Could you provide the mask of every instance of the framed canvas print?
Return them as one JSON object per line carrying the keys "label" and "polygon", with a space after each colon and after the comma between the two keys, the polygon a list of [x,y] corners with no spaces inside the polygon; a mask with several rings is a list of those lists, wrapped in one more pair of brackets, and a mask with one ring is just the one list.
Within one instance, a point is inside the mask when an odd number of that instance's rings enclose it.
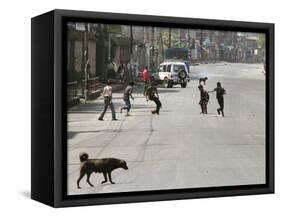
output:
{"label": "framed canvas print", "polygon": [[274,193],[274,24],[262,23],[152,16],[61,10],[55,10],[32,19],[32,199],[57,207],[197,198]]}

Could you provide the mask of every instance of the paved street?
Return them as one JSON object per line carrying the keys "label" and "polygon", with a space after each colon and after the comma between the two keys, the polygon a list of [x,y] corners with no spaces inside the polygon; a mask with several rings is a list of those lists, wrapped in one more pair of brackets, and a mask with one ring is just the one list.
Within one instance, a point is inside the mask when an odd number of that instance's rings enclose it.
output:
{"label": "paved street", "polygon": [[[95,101],[70,111],[68,117],[68,195],[149,190],[202,187],[232,185],[255,184],[265,183],[265,77],[261,72],[261,64],[244,64],[218,63],[216,64],[203,64],[191,67],[191,81],[186,88],[174,87],[170,89],[158,88],[163,107],[160,111],[160,115],[152,115],[150,111],[156,106],[153,102],[146,102],[142,94],[142,86],[137,86],[130,117],[125,117],[125,112],[119,114],[119,107],[123,105],[122,92],[113,94],[118,121],[111,121],[111,113],[108,109],[103,122],[97,120],[103,106],[103,99],[99,98]],[[126,160],[130,170],[117,169],[113,171],[112,177],[116,184],[100,184],[103,179],[103,174],[92,174],[91,182],[95,185],[94,189],[88,185],[85,176],[80,183],[81,189],[76,189],[76,181],[79,175],[79,152],[87,152],[90,158],[97,158],[114,157]],[[210,100],[207,115],[200,114],[198,82],[198,77],[209,77],[205,87],[208,90],[213,90],[216,86],[216,82],[220,81],[226,90],[225,101],[225,117],[218,116],[216,110],[218,106],[214,93],[210,93]]]}

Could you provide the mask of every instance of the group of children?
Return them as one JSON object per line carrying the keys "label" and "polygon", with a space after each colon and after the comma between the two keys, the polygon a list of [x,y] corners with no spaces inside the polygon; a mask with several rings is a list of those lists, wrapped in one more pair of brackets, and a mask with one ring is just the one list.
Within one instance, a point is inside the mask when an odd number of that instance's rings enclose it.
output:
{"label": "group of children", "polygon": [[[219,106],[219,107],[217,110],[217,111],[220,116],[221,113],[224,118],[224,94],[226,94],[226,92],[224,88],[222,87],[220,82],[217,82],[217,87],[212,91],[208,91],[204,90],[203,86],[204,85],[207,83],[205,82],[209,79],[206,77],[199,79],[199,84],[198,88],[200,92],[200,99],[199,104],[201,108],[201,113],[203,114],[207,114],[207,107],[209,100],[209,93],[214,92],[216,92],[216,96]],[[202,84],[203,81],[203,85]]]}
{"label": "group of children", "polygon": [[[107,80],[107,85],[105,86],[103,90],[102,95],[104,98],[104,108],[98,120],[103,121],[103,119],[104,115],[107,110],[108,107],[110,107],[112,114],[112,120],[114,121],[119,119],[116,118],[116,114],[112,100],[112,89],[111,82]],[[156,105],[156,109],[152,111],[151,110],[152,114],[160,114],[159,112],[162,105],[159,99],[159,95],[156,87],[156,83],[151,81],[151,85],[145,86],[144,94],[146,101],[150,100],[155,102]],[[135,82],[131,81],[125,89],[123,95],[124,106],[120,108],[120,113],[122,113],[124,109],[125,111],[126,109],[126,115],[124,116],[130,116],[130,114],[131,104],[130,99],[134,100],[134,98],[132,94],[133,92],[133,88],[135,84]]]}
{"label": "group of children", "polygon": [[[200,93],[200,99],[199,104],[201,108],[201,114],[207,114],[207,107],[209,100],[209,93],[216,92],[216,96],[219,106],[217,110],[218,114],[224,116],[224,94],[226,94],[225,89],[222,87],[220,82],[217,82],[217,87],[212,91],[206,91],[203,86],[209,78],[205,77],[199,79],[199,86],[198,86]],[[144,94],[146,101],[151,100],[156,104],[156,109],[152,111],[151,110],[152,114],[159,114],[161,106],[162,108],[162,104],[160,101],[155,81],[151,81],[151,85],[146,84],[144,91]],[[98,120],[102,121],[105,113],[108,107],[110,107],[112,114],[112,120],[117,120],[115,111],[114,106],[112,100],[112,90],[111,83],[109,80],[104,88],[102,94],[104,98],[104,108]],[[123,95],[124,106],[120,108],[120,114],[126,109],[126,116],[130,116],[131,103],[130,99],[135,100],[132,94],[135,83],[132,80],[125,89]],[[202,84],[203,81],[203,85]]]}

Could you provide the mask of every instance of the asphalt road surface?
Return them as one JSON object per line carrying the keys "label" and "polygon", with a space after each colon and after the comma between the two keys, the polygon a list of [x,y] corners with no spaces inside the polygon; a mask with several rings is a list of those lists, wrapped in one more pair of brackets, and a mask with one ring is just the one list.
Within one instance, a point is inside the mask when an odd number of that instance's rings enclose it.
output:
{"label": "asphalt road surface", "polygon": [[[262,65],[254,64],[240,64],[218,63],[216,64],[203,64],[191,67],[191,80],[186,89],[178,86],[168,89],[159,87],[158,90],[163,107],[160,111],[160,115],[152,115],[151,111],[156,106],[152,101],[146,102],[142,94],[143,86],[137,85],[135,92],[135,99],[132,103],[131,116],[125,118],[125,112],[119,114],[119,108],[123,105],[122,92],[113,94],[118,121],[112,121],[110,109],[106,114],[103,121],[97,121],[98,117],[103,107],[103,99],[101,98],[72,110],[68,115],[68,195],[135,191],[222,186],[256,184],[265,183],[265,77],[262,73]],[[101,158],[112,157],[126,160],[129,170],[117,169],[112,172],[112,179],[116,184],[101,184],[104,175],[92,173],[91,180],[95,187],[90,187],[86,181],[86,175],[80,182],[81,189],[77,189],[76,182],[79,175],[80,162],[79,157],[79,152],[87,152],[90,158]],[[204,89],[213,90],[216,86],[216,82],[220,81],[226,90],[225,101],[225,118],[221,117],[217,113],[218,104],[214,93],[210,93],[210,99],[207,115],[200,114],[198,79],[205,76],[209,78]]]}

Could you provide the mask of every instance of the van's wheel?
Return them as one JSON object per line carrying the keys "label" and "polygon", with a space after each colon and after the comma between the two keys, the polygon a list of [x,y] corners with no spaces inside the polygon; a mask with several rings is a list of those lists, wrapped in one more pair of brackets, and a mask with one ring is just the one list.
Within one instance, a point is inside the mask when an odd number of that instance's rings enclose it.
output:
{"label": "van's wheel", "polygon": [[187,84],[187,82],[183,82],[182,84],[181,82],[181,86],[182,88],[186,88]]}

